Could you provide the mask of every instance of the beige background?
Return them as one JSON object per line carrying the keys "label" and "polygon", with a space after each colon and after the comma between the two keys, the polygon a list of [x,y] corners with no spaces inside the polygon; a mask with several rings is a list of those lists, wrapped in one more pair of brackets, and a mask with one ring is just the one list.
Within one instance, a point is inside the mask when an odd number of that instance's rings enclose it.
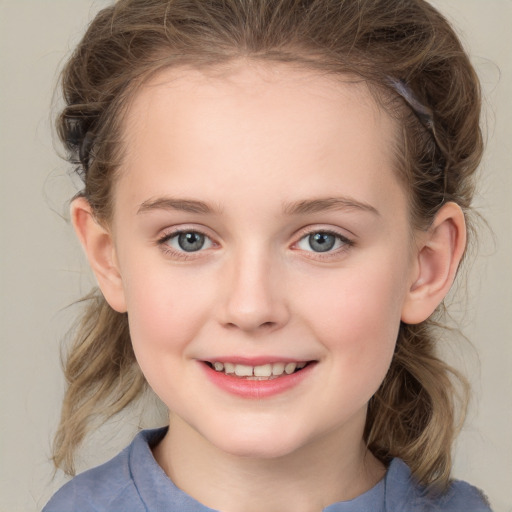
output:
{"label": "beige background", "polygon": [[[68,199],[75,193],[67,164],[55,155],[51,134],[50,109],[57,68],[77,41],[86,23],[105,1],[77,0],[0,0],[0,153],[1,157],[0,188],[0,288],[1,292],[0,319],[0,512],[38,511],[64,480],[59,474],[52,481],[52,467],[49,461],[49,446],[58,418],[63,381],[59,365],[59,345],[73,317],[73,310],[65,307],[89,289],[91,280],[85,268],[81,252],[66,220]],[[477,200],[478,210],[487,218],[496,239],[483,232],[479,256],[473,266],[467,292],[468,300],[456,301],[454,311],[476,351],[462,340],[455,340],[447,351],[470,374],[475,394],[472,409],[456,450],[455,476],[469,481],[487,491],[495,512],[512,512],[512,89],[512,0],[436,0],[435,4],[455,23],[472,54],[474,63],[481,77],[486,97],[485,113],[488,148],[482,167],[481,191]],[[128,418],[107,427],[95,440],[105,442],[90,447],[80,464],[81,468],[104,461],[127,443],[136,420]]]}

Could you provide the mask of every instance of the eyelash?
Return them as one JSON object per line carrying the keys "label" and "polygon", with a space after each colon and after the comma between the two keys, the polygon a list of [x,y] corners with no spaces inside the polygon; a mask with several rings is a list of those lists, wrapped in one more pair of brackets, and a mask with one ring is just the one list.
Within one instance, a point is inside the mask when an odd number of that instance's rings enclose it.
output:
{"label": "eyelash", "polygon": [[324,229],[320,228],[316,229],[307,228],[302,231],[299,240],[292,245],[295,247],[304,240],[313,235],[319,234],[332,236],[342,245],[334,250],[330,249],[324,252],[303,250],[303,252],[307,254],[309,258],[317,260],[323,260],[323,261],[339,257],[355,245],[355,242],[335,230]]}
{"label": "eyelash", "polygon": [[157,240],[157,243],[165,254],[168,254],[174,258],[185,260],[195,259],[198,253],[202,252],[202,250],[192,251],[188,252],[184,250],[177,250],[168,245],[168,242],[182,234],[196,234],[205,237],[205,239],[209,240],[212,246],[218,245],[212,240],[212,238],[203,231],[196,228],[190,229],[181,229],[166,233]]}
{"label": "eyelash", "polygon": [[[296,249],[308,254],[309,258],[320,260],[326,260],[339,256],[355,245],[354,241],[339,233],[333,230],[323,229],[313,229],[307,228],[302,231],[298,240],[292,245],[292,249],[312,235],[320,234],[335,237],[337,242],[342,245],[334,250],[329,249],[324,252],[311,250]],[[199,254],[204,251],[202,247],[198,250],[189,252],[173,248],[167,243],[172,239],[178,237],[182,234],[195,234],[203,236],[210,242],[211,246],[219,245],[213,241],[211,237],[201,230],[196,228],[190,229],[181,229],[166,233],[157,240],[157,243],[165,254],[168,254],[175,258],[183,260],[189,260],[197,258]]]}

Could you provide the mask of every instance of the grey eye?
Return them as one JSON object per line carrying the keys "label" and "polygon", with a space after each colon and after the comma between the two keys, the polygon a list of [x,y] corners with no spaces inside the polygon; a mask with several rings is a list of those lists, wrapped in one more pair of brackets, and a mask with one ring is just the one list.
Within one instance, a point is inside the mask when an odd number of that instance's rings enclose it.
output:
{"label": "grey eye", "polygon": [[351,245],[350,241],[341,235],[324,231],[317,231],[305,236],[298,242],[297,246],[302,250],[310,252],[323,253],[338,249],[346,245]]}
{"label": "grey eye", "polygon": [[180,233],[178,236],[178,244],[181,249],[187,252],[194,252],[199,250],[204,247],[205,241],[205,236],[199,233],[195,232],[190,232],[188,233]]}
{"label": "grey eye", "polygon": [[335,246],[336,242],[336,236],[328,233],[315,233],[308,236],[308,242],[310,247],[316,252],[325,252],[331,250]]}
{"label": "grey eye", "polygon": [[213,244],[210,238],[200,232],[192,231],[186,231],[182,232],[178,232],[166,239],[165,244],[178,251],[186,252],[190,253],[199,251],[210,248]]}

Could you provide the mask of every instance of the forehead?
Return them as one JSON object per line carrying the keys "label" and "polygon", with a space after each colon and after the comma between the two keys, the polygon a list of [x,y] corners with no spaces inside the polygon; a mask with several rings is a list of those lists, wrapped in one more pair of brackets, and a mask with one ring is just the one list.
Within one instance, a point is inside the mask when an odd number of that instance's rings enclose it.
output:
{"label": "forehead", "polygon": [[[344,74],[324,73],[289,64],[271,63],[262,63],[249,60],[199,69],[188,67],[169,68],[158,73],[137,90],[131,102],[124,124],[126,132],[146,121],[156,103],[174,108],[176,114],[182,113],[181,106],[187,109],[187,114],[192,114],[194,105],[190,104],[190,99],[196,105],[196,109],[204,109],[207,102],[216,101],[216,109],[209,105],[205,115],[215,113],[226,107],[235,106],[245,112],[253,106],[257,111],[261,107],[270,108],[274,107],[298,120],[312,114],[316,117],[326,113],[343,116],[343,103],[348,101],[353,102],[362,110],[374,114],[374,121],[381,122],[383,117],[390,125],[394,123],[376,100],[376,94],[371,93],[367,82],[353,75]],[[258,117],[253,116],[251,121],[256,122]]]}
{"label": "forehead", "polygon": [[379,185],[391,178],[396,181],[393,171],[396,123],[379,105],[365,83],[350,76],[333,76],[280,64],[262,64],[251,62],[240,62],[235,65],[206,69],[168,69],[155,76],[135,94],[124,122],[124,162],[121,169],[120,182],[138,180],[137,187],[141,196],[151,194],[155,176],[151,171],[157,169],[164,182],[168,177],[186,195],[199,186],[205,191],[221,182],[235,187],[240,179],[257,186],[289,189],[291,179],[297,193],[315,194],[316,183],[325,188],[319,169],[340,170],[340,176],[351,174],[351,193],[366,195],[362,199],[368,202],[379,202]]}

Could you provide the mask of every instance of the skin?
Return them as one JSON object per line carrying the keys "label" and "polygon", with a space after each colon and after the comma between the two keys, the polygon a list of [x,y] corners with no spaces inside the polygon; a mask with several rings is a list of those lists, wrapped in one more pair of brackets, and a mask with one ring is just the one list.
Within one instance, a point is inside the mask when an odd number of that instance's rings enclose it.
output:
{"label": "skin", "polygon": [[[279,65],[265,66],[244,62],[223,73],[203,72],[188,69],[164,71],[138,92],[130,106],[124,129],[125,157],[114,191],[114,216],[109,226],[96,222],[85,199],[77,199],[73,206],[72,217],[104,295],[115,310],[128,312],[134,351],[148,382],[170,410],[170,432],[154,450],[155,458],[176,484],[205,505],[224,511],[318,511],[333,502],[352,499],[376,485],[386,470],[367,450],[362,440],[368,401],[382,382],[391,361],[400,321],[415,323],[426,319],[448,292],[465,245],[464,214],[452,202],[444,206],[428,232],[413,233],[409,217],[407,195],[395,174],[393,152],[396,123],[378,106],[364,84],[357,84]],[[239,397],[218,388],[205,377],[202,361],[224,361],[226,356],[316,361],[306,378],[284,393],[258,400]],[[208,238],[200,251],[184,252],[177,243],[176,230],[201,232]],[[332,251],[318,253],[309,245],[309,233],[335,232],[336,244]]]}

